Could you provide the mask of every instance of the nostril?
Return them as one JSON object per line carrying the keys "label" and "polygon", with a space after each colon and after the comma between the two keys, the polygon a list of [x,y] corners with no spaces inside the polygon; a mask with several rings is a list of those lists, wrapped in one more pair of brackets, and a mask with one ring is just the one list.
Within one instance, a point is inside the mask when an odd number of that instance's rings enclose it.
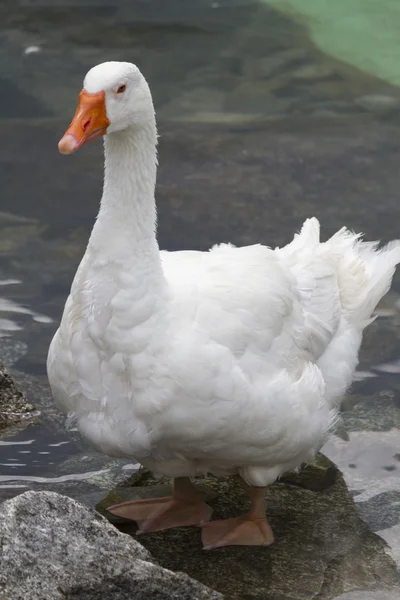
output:
{"label": "nostril", "polygon": [[86,131],[89,126],[91,122],[91,118],[90,118],[84,122],[82,126],[84,132],[85,131]]}

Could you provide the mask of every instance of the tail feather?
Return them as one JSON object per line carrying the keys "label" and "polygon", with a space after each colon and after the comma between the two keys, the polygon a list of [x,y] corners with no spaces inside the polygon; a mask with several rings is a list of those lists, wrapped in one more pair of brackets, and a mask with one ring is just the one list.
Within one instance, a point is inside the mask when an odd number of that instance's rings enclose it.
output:
{"label": "tail feather", "polygon": [[338,279],[340,291],[340,298],[343,311],[348,320],[354,324],[364,327],[370,320],[377,305],[390,288],[396,267],[400,262],[400,240],[393,241],[378,250],[379,242],[364,242],[360,239],[361,235],[357,235],[345,230],[341,230],[326,243],[332,242],[340,236],[345,240],[345,244],[350,243],[343,255],[338,267]]}
{"label": "tail feather", "polygon": [[329,263],[336,274],[339,288],[340,303],[343,314],[348,321],[358,327],[363,328],[368,324],[377,305],[384,295],[389,291],[396,267],[400,262],[400,240],[393,241],[383,247],[379,248],[379,242],[363,242],[361,233],[357,234],[344,227],[333,235],[330,239],[323,243],[319,241],[320,229],[318,219],[312,218],[306,220],[300,232],[294,236],[294,240],[279,251],[281,255],[295,263],[299,261],[318,257]]}

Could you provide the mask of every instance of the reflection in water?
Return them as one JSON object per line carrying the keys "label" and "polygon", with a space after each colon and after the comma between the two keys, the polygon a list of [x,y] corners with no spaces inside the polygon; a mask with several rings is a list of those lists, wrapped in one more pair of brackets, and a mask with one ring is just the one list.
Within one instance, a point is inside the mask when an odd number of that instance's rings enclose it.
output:
{"label": "reflection in water", "polygon": [[[23,445],[27,445],[32,444],[35,440],[31,439],[33,440],[21,441],[16,441],[14,440],[10,441],[4,440],[0,440],[0,447],[3,446],[10,446]],[[26,451],[29,452],[31,451]]]}
{"label": "reflection in water", "polygon": [[63,483],[71,481],[77,481],[88,480],[93,477],[106,473],[109,469],[104,469],[92,472],[71,474],[66,475],[57,477],[44,477],[28,475],[21,475],[9,476],[0,475],[0,482],[13,481],[25,481],[41,483],[47,483],[51,484],[56,483]]}
{"label": "reflection in water", "polygon": [[398,444],[398,431],[392,430],[387,432],[365,431],[359,431],[349,432],[349,441],[345,442],[335,436],[324,446],[324,452],[331,458],[344,474],[347,482],[351,490],[357,491],[356,501],[360,502],[368,500],[378,494],[394,490],[400,492],[400,464],[395,458],[396,449]]}
{"label": "reflection in water", "polygon": [[[51,318],[45,315],[36,312],[15,302],[9,298],[0,297],[0,314],[10,315],[15,314],[26,315],[30,315],[34,321],[45,324],[49,324],[53,322]],[[13,331],[19,331],[24,328],[15,321],[8,318],[0,318],[0,337],[9,337]],[[15,279],[6,279],[4,280],[0,280],[0,286],[6,286],[20,284],[22,281]]]}
{"label": "reflection in water", "polygon": [[393,374],[399,374],[400,372],[400,359],[397,359],[389,363],[380,364],[375,367],[376,370],[384,373]]}
{"label": "reflection in water", "polygon": [[7,498],[15,483],[25,482],[27,488],[40,489],[49,489],[63,493],[79,498],[84,497],[90,504],[92,495],[97,502],[102,489],[109,489],[114,482],[138,469],[138,465],[134,465],[125,461],[117,461],[108,459],[89,448],[82,445],[80,437],[55,427],[53,422],[46,420],[46,410],[42,421],[16,433],[10,438],[0,439],[0,489],[4,490]]}
{"label": "reflection in water", "polygon": [[361,371],[357,370],[354,374],[353,378],[353,382],[360,382],[368,379],[377,377],[377,375],[376,374],[371,372],[372,371]]}
{"label": "reflection in water", "polygon": [[[0,337],[7,337],[11,334],[9,332],[21,330],[22,328],[19,326],[13,321],[9,319],[1,318],[0,319]],[[0,305],[2,301],[0,297]]]}
{"label": "reflection in water", "polygon": [[[78,448],[74,440],[68,439],[66,433],[62,433],[47,426],[39,423],[31,426],[17,433],[10,439],[0,439],[1,457],[1,464],[8,467],[6,474],[3,468],[1,475],[5,475],[10,478],[13,474],[10,469],[17,470],[18,475],[22,476],[35,475],[41,475],[52,478],[60,474],[58,470],[70,455],[77,452]],[[86,465],[82,464],[83,470]]]}

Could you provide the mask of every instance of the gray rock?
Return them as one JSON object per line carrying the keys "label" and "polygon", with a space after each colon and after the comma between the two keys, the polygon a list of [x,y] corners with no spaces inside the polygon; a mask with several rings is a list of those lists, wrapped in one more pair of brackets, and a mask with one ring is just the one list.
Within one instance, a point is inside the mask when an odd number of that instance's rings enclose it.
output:
{"label": "gray rock", "polygon": [[33,406],[29,403],[23,393],[18,390],[12,378],[5,368],[2,362],[0,360],[0,431],[11,425],[14,425],[18,423],[31,412],[34,410]]}
{"label": "gray rock", "polygon": [[220,595],[183,574],[171,572],[155,564],[149,552],[129,536],[119,532],[100,515],[69,498],[52,492],[34,492],[30,491],[4,502],[0,507],[0,599],[15,600],[62,600],[68,599],[101,600],[203,600],[220,597]]}

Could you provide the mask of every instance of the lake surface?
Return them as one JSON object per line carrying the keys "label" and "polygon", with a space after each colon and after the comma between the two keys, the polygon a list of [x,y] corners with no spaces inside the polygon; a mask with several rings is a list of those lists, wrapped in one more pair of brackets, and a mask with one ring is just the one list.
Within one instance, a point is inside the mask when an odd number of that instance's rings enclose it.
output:
{"label": "lake surface", "polygon": [[[352,47],[340,55],[318,40],[310,12],[299,14],[295,2],[289,3],[257,1],[149,0],[110,3],[95,1],[32,2],[0,3],[0,357],[14,370],[41,414],[32,425],[0,440],[0,500],[30,488],[56,490],[93,504],[136,467],[95,454],[74,432],[67,433],[49,395],[45,370],[46,350],[57,326],[75,270],[84,251],[100,198],[103,166],[101,142],[86,146],[77,156],[63,157],[57,153],[57,143],[71,119],[84,76],[90,67],[105,60],[129,60],[139,65],[153,91],[160,133],[160,165],[157,190],[160,247],[170,249],[206,249],[215,242],[228,241],[239,245],[260,242],[273,246],[288,243],[307,216],[319,217],[324,238],[345,224],[370,239],[400,238],[400,90],[384,68],[367,69],[352,52]],[[366,333],[358,375],[343,410],[344,425],[324,450],[343,471],[364,519],[392,545],[392,552],[400,567],[400,274],[396,275],[394,287],[379,309],[380,316]],[[383,19],[389,3],[376,1],[376,10]],[[387,45],[375,45],[374,53],[389,52]],[[353,31],[346,20],[346,36]]]}

